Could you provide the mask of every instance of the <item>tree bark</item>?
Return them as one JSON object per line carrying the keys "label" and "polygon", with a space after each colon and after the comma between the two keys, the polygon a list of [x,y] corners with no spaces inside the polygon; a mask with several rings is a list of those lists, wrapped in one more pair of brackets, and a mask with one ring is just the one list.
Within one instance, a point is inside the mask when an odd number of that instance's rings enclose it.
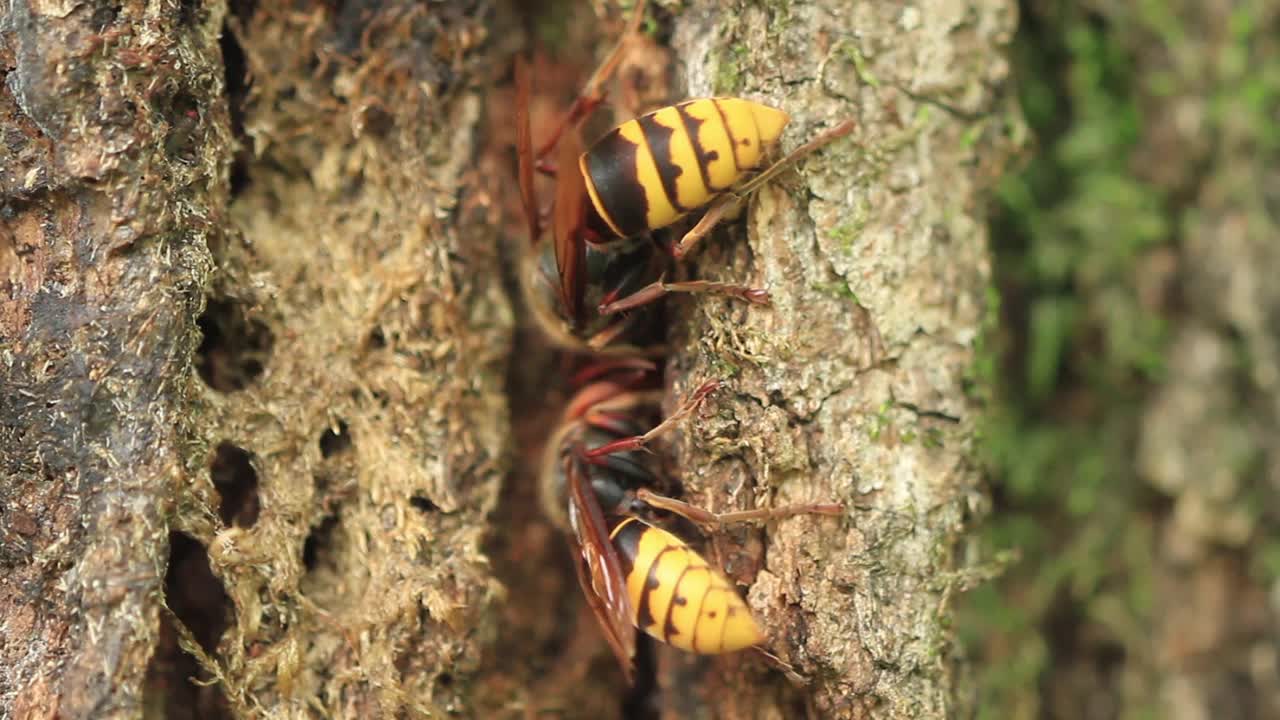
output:
{"label": "tree bark", "polygon": [[[499,487],[506,422],[501,386],[510,324],[491,231],[477,222],[483,203],[459,204],[480,110],[475,74],[484,67],[485,2],[430,9],[412,2],[287,8],[278,3],[242,4],[227,18],[224,4],[17,2],[1,20],[5,144],[2,252],[8,295],[3,308],[3,460],[0,603],[6,638],[0,675],[0,714],[21,717],[208,716],[433,715],[468,706],[479,649],[496,624],[489,605],[499,592],[478,546]],[[201,689],[189,675],[217,682]]]}
{"label": "tree bark", "polygon": [[225,219],[225,178],[229,152],[217,46],[220,11],[144,13],[141,7],[14,1],[0,17],[0,122],[5,138],[0,154],[0,258],[5,289],[0,311],[0,616],[5,640],[0,649],[0,715],[16,717],[133,717],[140,711],[144,670],[155,645],[167,540],[166,523],[176,492],[193,474],[189,370],[197,339],[193,330],[211,265],[207,246]]}
{"label": "tree bark", "polygon": [[[691,95],[736,94],[788,110],[787,148],[850,116],[859,129],[757,193],[743,222],[703,243],[694,274],[768,287],[775,307],[760,310],[713,298],[674,302],[672,402],[709,377],[729,382],[678,445],[686,496],[715,509],[805,501],[846,503],[843,519],[798,518],[716,536],[710,544],[772,633],[771,650],[796,669],[798,689],[749,656],[708,661],[660,650],[652,690],[630,695],[613,680],[561,671],[563,655],[603,668],[560,538],[527,517],[532,491],[514,482],[499,524],[490,524],[511,442],[503,384],[512,328],[498,239],[501,162],[479,151],[484,94],[522,38],[512,8],[483,1],[279,4],[24,2],[0,18],[0,119],[4,129],[0,245],[7,295],[0,310],[0,469],[0,624],[0,713],[17,717],[502,715],[539,709],[548,692],[568,717],[654,707],[671,717],[922,717],[955,713],[947,602],[967,578],[955,557],[971,504],[980,499],[971,462],[975,406],[965,395],[988,277],[980,192],[1006,154],[996,100],[1007,71],[998,49],[1013,28],[1009,2],[688,4],[675,18],[674,47]],[[544,392],[527,356],[516,393]],[[510,601],[488,565],[504,565]],[[509,109],[488,107],[499,126]]]}
{"label": "tree bark", "polygon": [[[672,374],[677,398],[707,378],[727,378],[730,387],[689,434],[679,454],[687,496],[715,509],[838,501],[848,508],[844,519],[797,518],[769,524],[765,532],[733,533],[718,547],[734,575],[752,586],[747,597],[773,636],[772,650],[793,665],[807,683],[798,689],[752,665],[726,664],[701,683],[700,717],[797,717],[799,708],[820,717],[940,717],[958,713],[949,622],[951,598],[967,584],[957,553],[973,504],[980,501],[979,475],[972,458],[978,408],[967,391],[990,278],[982,194],[1009,151],[999,101],[1008,70],[1000,48],[1010,40],[1015,18],[1012,3],[996,0],[905,5],[857,2],[746,4],[724,13],[716,3],[699,3],[679,16],[673,46],[686,63],[689,95],[734,94],[766,102],[792,113],[784,144],[788,150],[847,116],[857,119],[857,131],[757,193],[746,216],[745,231],[729,231],[703,249],[695,274],[765,287],[773,294],[768,311],[707,297],[677,304]],[[688,661],[671,655],[663,682],[678,687]],[[688,717],[688,705],[669,709],[667,717]]]}

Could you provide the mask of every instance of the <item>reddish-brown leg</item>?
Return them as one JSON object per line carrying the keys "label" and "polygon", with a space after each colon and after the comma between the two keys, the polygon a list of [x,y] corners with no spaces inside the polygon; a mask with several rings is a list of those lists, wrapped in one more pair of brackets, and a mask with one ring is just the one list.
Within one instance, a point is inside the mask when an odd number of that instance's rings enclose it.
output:
{"label": "reddish-brown leg", "polygon": [[742,196],[734,192],[730,192],[717,198],[705,212],[693,228],[688,231],[672,248],[672,252],[677,261],[680,260],[730,212],[740,204]]}
{"label": "reddish-brown leg", "polygon": [[586,451],[585,455],[588,461],[616,453],[644,449],[655,438],[671,430],[686,417],[695,412],[708,395],[721,386],[721,381],[708,381],[701,386],[672,414],[652,429],[642,435],[617,440]]}
{"label": "reddish-brown leg", "polygon": [[768,291],[735,284],[710,281],[694,281],[668,282],[660,279],[620,299],[600,305],[597,311],[604,316],[630,310],[654,302],[671,293],[702,293],[724,295],[762,305],[769,305],[771,301]]}
{"label": "reddish-brown leg", "polygon": [[760,654],[767,663],[784,674],[792,684],[798,687],[803,687],[806,683],[805,679],[797,673],[793,665],[780,658],[760,645],[757,645],[752,648]]}
{"label": "reddish-brown leg", "polygon": [[587,417],[593,414],[600,415],[608,411],[616,410],[619,404],[625,407],[640,401],[617,400],[629,395],[634,395],[632,386],[626,382],[604,381],[596,381],[577,391],[567,404],[563,412],[565,421]]}
{"label": "reddish-brown leg", "polygon": [[659,495],[642,487],[636,491],[636,498],[653,507],[671,512],[686,518],[708,532],[722,529],[726,525],[744,522],[763,522],[803,514],[811,514],[829,516],[842,516],[845,507],[840,504],[797,504],[774,508],[767,508],[717,513],[695,506],[680,500]]}

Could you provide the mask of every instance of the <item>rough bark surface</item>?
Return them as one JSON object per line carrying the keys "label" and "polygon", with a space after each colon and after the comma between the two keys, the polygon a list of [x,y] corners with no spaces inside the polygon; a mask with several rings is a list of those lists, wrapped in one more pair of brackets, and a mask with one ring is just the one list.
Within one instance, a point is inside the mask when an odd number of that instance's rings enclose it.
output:
{"label": "rough bark surface", "polygon": [[[776,674],[761,678],[760,663],[723,662],[698,685],[698,717],[942,717],[954,711],[948,602],[967,582],[955,554],[979,490],[979,473],[971,463],[977,409],[966,394],[990,276],[981,195],[1008,149],[999,91],[1009,72],[1001,51],[1016,24],[1012,2],[996,1],[909,4],[857,2],[742,4],[725,13],[717,3],[697,3],[678,18],[673,45],[686,66],[689,95],[734,93],[785,108],[793,117],[783,143],[789,149],[846,116],[859,121],[853,140],[838,142],[755,196],[742,228],[707,244],[697,263],[697,275],[768,287],[774,308],[762,310],[711,297],[679,304],[673,394],[677,397],[707,378],[727,378],[731,386],[688,434],[679,456],[687,495],[715,509],[837,500],[850,508],[843,520],[798,518],[770,524],[765,532],[732,533],[717,546],[734,576],[751,585],[747,598],[773,636],[772,648],[809,683],[795,690]],[[686,681],[687,659],[666,655],[659,682],[673,688]],[[668,708],[665,717],[689,717],[693,705]]]}
{"label": "rough bark surface", "polygon": [[[1015,22],[1009,2],[688,4],[663,10],[689,95],[738,94],[790,111],[787,148],[850,116],[859,130],[759,192],[742,222],[706,241],[695,274],[768,287],[772,310],[713,299],[676,302],[672,399],[711,376],[729,384],[686,430],[678,452],[687,497],[717,510],[804,501],[844,501],[844,519],[799,518],[720,535],[710,543],[772,633],[772,648],[807,684],[796,688],[752,654],[706,661],[660,649],[650,685],[628,696],[582,605],[562,538],[536,519],[529,476],[516,473],[497,524],[491,524],[510,439],[502,388],[511,321],[498,251],[494,153],[474,166],[484,95],[522,38],[509,7],[470,2],[222,3],[88,3],[26,1],[0,16],[0,259],[7,295],[0,309],[0,625],[0,713],[17,717],[210,716],[262,717],[495,716],[552,709],[563,716],[772,717],[933,717],[953,710],[948,603],[968,577],[955,559],[978,479],[969,464],[975,413],[963,390],[981,320],[988,273],[979,193],[1006,151],[996,101],[1007,71],[999,51]],[[526,355],[507,381],[524,400],[556,407],[543,373],[560,371],[553,361]],[[510,123],[490,94],[492,135]],[[493,556],[513,599],[505,604],[487,556]],[[514,435],[544,433],[538,423],[516,422]]]}
{"label": "rough bark surface", "polygon": [[10,2],[0,16],[0,283],[0,519],[0,715],[16,717],[135,717],[142,705],[144,671],[155,646],[167,547],[166,522],[178,489],[197,479],[190,408],[193,331],[211,264],[207,247],[226,220],[227,118],[217,43],[222,14],[217,10],[162,11],[139,3]]}
{"label": "rough bark surface", "polygon": [[[509,324],[492,237],[460,203],[481,105],[473,80],[487,33],[487,3],[348,3],[341,7],[238,4],[229,16],[223,4],[16,2],[0,18],[0,105],[5,131],[1,247],[7,295],[0,317],[3,349],[0,618],[0,715],[20,717],[122,717],[230,713],[240,717],[436,715],[468,706],[480,645],[496,624],[488,609],[499,590],[478,547],[499,488],[506,422],[501,390]],[[217,681],[198,688],[188,676]]]}

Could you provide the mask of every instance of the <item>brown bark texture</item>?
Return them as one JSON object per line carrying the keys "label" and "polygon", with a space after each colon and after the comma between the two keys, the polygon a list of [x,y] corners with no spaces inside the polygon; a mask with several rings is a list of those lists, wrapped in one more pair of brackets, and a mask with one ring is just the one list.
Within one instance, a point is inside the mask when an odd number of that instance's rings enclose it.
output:
{"label": "brown bark texture", "polygon": [[217,12],[142,13],[141,8],[65,2],[16,2],[0,14],[0,88],[0,264],[5,291],[0,309],[0,472],[0,714],[21,718],[134,716],[140,707],[144,670],[156,644],[167,534],[166,523],[177,492],[193,475],[189,369],[197,338],[192,329],[211,267],[207,246],[225,220],[226,154],[208,150],[229,147],[216,40],[221,19]]}
{"label": "brown bark texture", "polygon": [[[748,669],[726,670],[700,686],[719,717],[866,717],[942,717],[955,712],[949,601],[970,582],[956,553],[973,506],[980,503],[978,472],[971,459],[978,411],[967,391],[990,278],[982,195],[1009,150],[1004,134],[1017,121],[1000,110],[1009,69],[1000,49],[1009,42],[1016,18],[1012,4],[1000,0],[918,4],[847,2],[747,5],[726,14],[709,2],[681,14],[672,44],[687,67],[689,95],[732,93],[764,101],[792,112],[786,143],[795,144],[844,116],[859,122],[851,142],[839,142],[755,197],[743,228],[709,244],[697,263],[698,275],[769,287],[774,308],[763,312],[708,297],[680,305],[674,340],[677,393],[708,377],[731,377],[714,411],[687,435],[678,455],[688,495],[714,508],[838,500],[850,509],[843,522],[795,518],[724,544],[730,570],[752,579],[747,598],[775,639],[773,648],[809,681],[800,691]],[[682,661],[675,658],[663,681],[680,682]]]}
{"label": "brown bark texture", "polygon": [[[703,243],[690,273],[769,288],[770,310],[710,297],[673,303],[669,373],[672,403],[707,378],[727,383],[675,444],[686,498],[717,510],[807,501],[846,503],[842,519],[797,518],[718,534],[706,546],[740,584],[771,636],[769,649],[795,669],[792,682],[753,654],[705,660],[658,648],[640,689],[627,691],[585,612],[563,540],[537,514],[522,448],[547,428],[508,417],[507,400],[554,406],[546,352],[523,354],[506,375],[512,342],[511,253],[502,253],[503,208],[513,200],[505,78],[512,54],[532,40],[516,6],[489,2],[208,3],[23,1],[0,16],[0,267],[6,292],[0,315],[0,714],[16,717],[500,717],[542,713],[563,717],[942,717],[955,710],[949,601],[970,579],[957,551],[980,494],[972,458],[976,408],[965,393],[989,283],[981,194],[1007,153],[1002,51],[1015,22],[1008,0],[937,1],[911,6],[869,2],[655,3],[675,53],[675,82],[691,95],[736,94],[782,107],[791,114],[785,149],[850,116],[858,129],[757,193],[743,217]],[[570,44],[591,34],[570,24]]]}
{"label": "brown bark texture", "polygon": [[5,622],[0,714],[24,717],[238,716],[242,717],[438,715],[466,701],[461,681],[480,655],[491,601],[500,594],[478,547],[498,491],[506,418],[500,389],[510,323],[490,229],[468,226],[458,200],[481,106],[472,81],[485,32],[482,3],[306,5],[198,3],[12,3],[3,21],[4,205],[3,496],[0,607]]}

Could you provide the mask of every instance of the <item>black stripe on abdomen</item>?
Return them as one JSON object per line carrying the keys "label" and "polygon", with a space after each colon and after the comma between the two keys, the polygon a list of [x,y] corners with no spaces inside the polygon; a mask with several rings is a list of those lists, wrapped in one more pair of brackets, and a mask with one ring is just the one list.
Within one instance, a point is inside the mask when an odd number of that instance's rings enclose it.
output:
{"label": "black stripe on abdomen", "polygon": [[[585,156],[585,166],[591,182],[609,219],[626,238],[647,231],[648,202],[645,193],[645,189],[637,177],[637,158],[641,148],[621,135],[618,129],[614,129],[595,143]],[[562,171],[573,171],[571,167]]]}
{"label": "black stripe on abdomen", "polygon": [[678,198],[677,179],[683,173],[683,168],[675,162],[670,146],[672,137],[677,130],[657,122],[653,113],[639,118],[637,120],[655,163],[665,193],[672,206],[683,213],[691,209],[680,205]]}
{"label": "black stripe on abdomen", "polygon": [[699,137],[701,126],[707,121],[693,117],[687,112],[686,107],[688,102],[674,106],[684,126],[684,129],[690,140],[691,145],[697,158],[697,165],[703,181],[703,185],[713,194],[717,189],[712,186],[708,172],[709,164],[718,159],[719,153],[715,150],[707,150],[702,147]]}

